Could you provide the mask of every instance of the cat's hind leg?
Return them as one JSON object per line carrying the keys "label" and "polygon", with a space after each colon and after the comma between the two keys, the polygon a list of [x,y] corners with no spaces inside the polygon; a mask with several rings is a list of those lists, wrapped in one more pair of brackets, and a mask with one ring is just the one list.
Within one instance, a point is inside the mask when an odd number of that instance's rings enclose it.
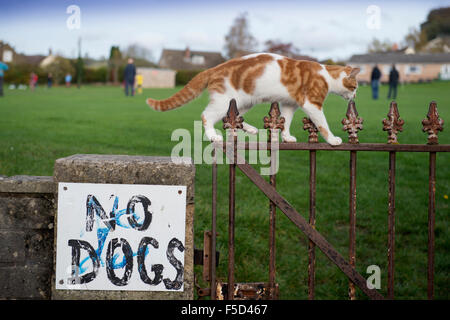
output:
{"label": "cat's hind leg", "polygon": [[218,104],[210,103],[203,112],[201,116],[202,122],[205,132],[207,139],[212,142],[218,142],[223,141],[223,138],[219,131],[214,128],[214,125],[223,118],[223,115],[220,111]]}
{"label": "cat's hind leg", "polygon": [[218,142],[223,141],[223,139],[222,135],[218,134],[218,133],[214,127],[214,124],[219,120],[212,117],[208,117],[203,114],[202,114],[201,118],[207,139],[212,142]]}
{"label": "cat's hind leg", "polygon": [[342,139],[336,136],[331,132],[327,123],[326,118],[323,112],[322,107],[319,107],[312,103],[311,104],[307,99],[304,104],[302,109],[311,120],[318,129],[324,139],[331,145],[339,145],[342,143]]}

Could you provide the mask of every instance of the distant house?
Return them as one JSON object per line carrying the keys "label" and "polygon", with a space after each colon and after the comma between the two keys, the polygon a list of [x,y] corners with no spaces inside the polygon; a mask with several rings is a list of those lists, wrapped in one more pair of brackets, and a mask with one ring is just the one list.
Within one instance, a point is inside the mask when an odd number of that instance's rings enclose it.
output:
{"label": "distant house", "polygon": [[180,50],[164,49],[162,53],[158,64],[160,68],[172,69],[173,70],[202,70],[210,68],[216,66],[221,63],[225,61],[220,52],[192,51],[188,47],[184,50]]}
{"label": "distant house", "polygon": [[17,58],[17,54],[14,49],[14,48],[9,45],[9,44],[4,42],[0,40],[0,61],[2,61],[6,63],[10,63],[14,62]]}
{"label": "distant house", "polygon": [[443,52],[446,53],[450,53],[450,36],[441,35],[431,40],[423,47],[422,51],[426,52],[435,53]]}
{"label": "distant house", "polygon": [[237,58],[252,54],[263,53],[272,53],[277,54],[291,58],[297,60],[303,60],[319,62],[316,58],[307,55],[295,54],[287,54],[276,50],[270,51],[271,50],[262,52],[246,51],[238,51],[234,54],[234,58]]}
{"label": "distant house", "polygon": [[11,45],[0,40],[0,60],[8,64],[26,64],[35,66],[39,66],[40,64],[46,57],[45,55],[26,55],[18,53],[15,50]]}
{"label": "distant house", "polygon": [[51,50],[49,50],[49,55],[40,61],[39,65],[41,68],[45,68],[53,63],[57,60],[58,56],[54,55],[53,55]]}
{"label": "distant house", "polygon": [[175,76],[176,72],[174,70],[164,69],[159,69],[144,67],[137,67],[136,73],[143,76],[143,81],[142,88],[171,88],[175,87]]}
{"label": "distant house", "polygon": [[388,82],[389,73],[393,64],[395,64],[396,68],[399,72],[401,82],[425,82],[437,79],[450,80],[450,53],[415,53],[411,50],[406,50],[402,52],[375,53],[354,55],[349,59],[348,64],[353,67],[360,67],[361,71],[357,77],[358,81],[367,83],[370,82],[371,72],[375,64],[377,64],[382,74],[381,82]]}

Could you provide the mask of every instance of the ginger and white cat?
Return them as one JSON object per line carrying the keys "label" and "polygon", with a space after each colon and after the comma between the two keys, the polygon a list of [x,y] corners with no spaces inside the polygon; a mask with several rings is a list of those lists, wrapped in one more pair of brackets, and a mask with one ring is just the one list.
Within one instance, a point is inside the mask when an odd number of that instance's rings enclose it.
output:
{"label": "ginger and white cat", "polygon": [[[201,116],[207,138],[213,141],[222,141],[222,136],[217,134],[214,125],[226,115],[230,100],[235,98],[240,115],[245,114],[253,105],[264,102],[280,102],[281,116],[285,118],[285,126],[282,132],[282,138],[284,142],[295,142],[296,138],[290,134],[290,127],[295,111],[300,107],[312,121],[318,129],[325,140],[331,145],[338,145],[342,143],[342,139],[334,135],[330,130],[323,112],[323,103],[329,92],[339,95],[348,100],[355,98],[357,87],[356,76],[361,69],[348,66],[323,65],[316,62],[292,59],[275,54],[259,53],[230,60],[213,68],[204,71],[195,76],[185,87],[168,99],[162,100],[147,99],[147,104],[156,111],[166,111],[182,106],[200,95],[205,88],[209,91],[210,101]],[[256,134],[258,129],[244,122],[243,129],[250,133]]]}

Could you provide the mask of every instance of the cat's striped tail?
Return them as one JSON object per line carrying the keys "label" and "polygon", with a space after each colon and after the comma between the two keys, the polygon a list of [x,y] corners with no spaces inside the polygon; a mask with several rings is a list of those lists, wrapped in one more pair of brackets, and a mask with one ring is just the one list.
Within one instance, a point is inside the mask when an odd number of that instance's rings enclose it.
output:
{"label": "cat's striped tail", "polygon": [[174,109],[184,105],[194,99],[201,94],[203,90],[207,87],[209,79],[209,70],[206,70],[196,75],[184,88],[183,88],[171,97],[163,100],[157,100],[149,98],[146,101],[149,106],[153,109],[157,111],[166,111]]}

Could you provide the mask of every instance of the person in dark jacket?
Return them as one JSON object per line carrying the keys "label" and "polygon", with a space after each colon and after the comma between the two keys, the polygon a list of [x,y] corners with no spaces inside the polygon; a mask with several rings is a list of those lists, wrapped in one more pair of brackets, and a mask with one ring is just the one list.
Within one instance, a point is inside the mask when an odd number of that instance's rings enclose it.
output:
{"label": "person in dark jacket", "polygon": [[52,73],[48,73],[47,78],[47,84],[49,90],[52,87],[53,79]]}
{"label": "person in dark jacket", "polygon": [[372,95],[373,99],[378,99],[379,84],[381,76],[381,73],[377,65],[375,65],[373,69],[372,68],[371,79]]}
{"label": "person in dark jacket", "polygon": [[392,68],[389,74],[389,86],[388,97],[386,98],[390,99],[392,94],[393,99],[396,99],[397,93],[397,87],[399,80],[399,74],[396,68],[395,69],[395,65],[392,65]]}
{"label": "person in dark jacket", "polygon": [[126,96],[130,95],[129,94],[129,90],[131,89],[131,96],[134,96],[134,83],[136,74],[136,70],[133,59],[129,57],[127,66],[125,68],[124,72],[125,92]]}

